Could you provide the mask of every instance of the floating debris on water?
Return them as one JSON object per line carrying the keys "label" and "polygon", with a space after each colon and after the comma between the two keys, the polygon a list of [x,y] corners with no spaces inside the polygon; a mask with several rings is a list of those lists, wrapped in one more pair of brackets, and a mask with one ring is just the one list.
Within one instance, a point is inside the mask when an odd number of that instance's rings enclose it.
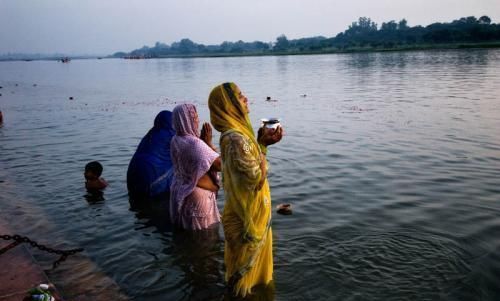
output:
{"label": "floating debris on water", "polygon": [[73,97],[69,97],[69,100],[73,100],[74,98]]}
{"label": "floating debris on water", "polygon": [[[183,100],[175,101],[167,97],[161,97],[157,99],[151,100],[137,100],[129,99],[131,100],[121,99],[114,103],[102,103],[96,104],[92,103],[84,102],[83,103],[84,99],[80,99],[80,101],[76,102],[76,97],[67,98],[75,101],[71,102],[75,109],[87,110],[90,108],[96,109],[100,111],[109,111],[114,112],[122,108],[131,107],[157,107],[162,108],[165,106],[170,106],[174,105],[179,102],[183,102]],[[200,102],[193,101],[196,103],[202,103]]]}
{"label": "floating debris on water", "polygon": [[292,213],[291,204],[285,203],[283,204],[281,204],[277,205],[277,213],[284,215],[291,215]]}
{"label": "floating debris on water", "polygon": [[359,107],[360,106],[351,106],[345,109],[347,110],[342,112],[343,113],[361,113],[375,110],[371,108],[368,109]]}

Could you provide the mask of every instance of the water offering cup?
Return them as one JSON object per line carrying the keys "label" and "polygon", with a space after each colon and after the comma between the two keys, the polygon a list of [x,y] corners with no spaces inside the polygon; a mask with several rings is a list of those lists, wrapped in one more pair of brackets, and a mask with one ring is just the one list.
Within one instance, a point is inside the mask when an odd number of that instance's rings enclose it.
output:
{"label": "water offering cup", "polygon": [[270,118],[265,118],[261,119],[262,123],[264,127],[273,129],[277,129],[278,126],[280,126],[280,120],[281,119],[272,117]]}

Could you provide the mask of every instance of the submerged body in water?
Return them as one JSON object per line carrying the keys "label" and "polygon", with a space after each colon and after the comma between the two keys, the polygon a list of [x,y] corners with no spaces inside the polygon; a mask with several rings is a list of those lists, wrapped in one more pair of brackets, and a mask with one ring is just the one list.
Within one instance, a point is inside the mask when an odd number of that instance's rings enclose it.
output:
{"label": "submerged body in water", "polygon": [[142,139],[129,164],[127,172],[127,186],[130,198],[132,204],[137,205],[162,196],[168,196],[172,179],[173,170],[172,167],[172,162],[170,154],[170,143],[172,138],[175,134],[172,124],[172,113],[169,111],[161,111],[156,117],[154,121],[154,125]]}

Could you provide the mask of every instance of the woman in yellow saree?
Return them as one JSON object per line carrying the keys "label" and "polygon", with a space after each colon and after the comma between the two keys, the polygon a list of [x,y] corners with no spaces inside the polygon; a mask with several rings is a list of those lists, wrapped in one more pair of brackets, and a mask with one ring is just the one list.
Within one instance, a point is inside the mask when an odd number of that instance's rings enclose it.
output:
{"label": "woman in yellow saree", "polygon": [[225,252],[224,257],[226,268],[226,280],[230,289],[238,296],[244,296],[251,293],[253,287],[259,284],[267,284],[272,280],[273,268],[271,218],[271,199],[267,176],[266,147],[281,140],[282,136],[282,129],[259,129],[259,134],[256,140],[249,117],[248,100],[234,83],[225,83],[214,88],[210,94],[208,102],[210,111],[211,124],[221,133],[220,143],[222,163],[223,185],[225,196],[225,204],[222,217],[225,239]]}

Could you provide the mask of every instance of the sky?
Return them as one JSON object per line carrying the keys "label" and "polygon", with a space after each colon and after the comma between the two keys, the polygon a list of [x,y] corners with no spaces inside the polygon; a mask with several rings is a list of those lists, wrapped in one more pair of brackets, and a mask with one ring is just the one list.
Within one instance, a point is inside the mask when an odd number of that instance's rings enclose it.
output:
{"label": "sky", "polygon": [[275,41],[277,36],[284,34],[290,39],[317,36],[331,37],[343,31],[354,21],[363,16],[368,17],[378,24],[392,20],[398,21],[405,17],[409,26],[421,25],[425,26],[435,22],[447,22],[467,16],[489,16],[493,23],[500,23],[500,0],[129,0],[0,0],[0,54],[13,53],[59,53],[71,55],[85,54],[94,55],[105,55],[120,51],[130,51],[146,45],[153,46],[156,41],[169,44],[187,37],[196,43],[209,44],[219,44],[225,41],[242,41],[251,42],[257,40],[267,42]]}

